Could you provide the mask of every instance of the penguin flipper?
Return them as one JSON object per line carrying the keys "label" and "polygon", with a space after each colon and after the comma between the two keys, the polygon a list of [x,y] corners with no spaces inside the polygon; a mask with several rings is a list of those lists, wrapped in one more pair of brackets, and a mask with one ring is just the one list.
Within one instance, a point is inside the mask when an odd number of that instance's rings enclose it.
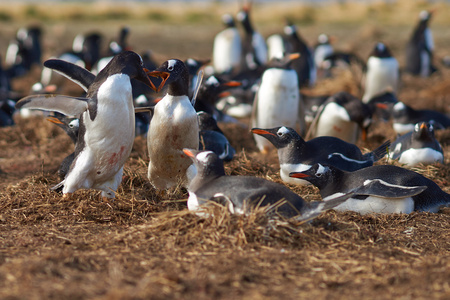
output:
{"label": "penguin flipper", "polygon": [[371,180],[366,180],[363,185],[352,190],[355,194],[362,195],[371,195],[383,198],[402,198],[411,197],[419,194],[428,188],[426,186],[404,186],[392,184],[386,182],[380,179],[373,179]]}
{"label": "penguin flipper", "polygon": [[205,73],[201,70],[199,70],[197,74],[197,80],[195,84],[195,86],[193,90],[193,95],[191,101],[192,106],[195,107],[195,104],[196,100],[199,90],[200,87],[203,80],[204,74]]}
{"label": "penguin flipper", "polygon": [[81,97],[73,97],[61,95],[32,95],[23,98],[16,103],[16,109],[20,109],[22,108],[43,110],[59,112],[65,115],[78,117],[82,113],[88,109],[88,103],[89,99]]}
{"label": "penguin flipper", "polygon": [[300,215],[293,218],[294,221],[299,222],[306,222],[311,220],[315,218],[325,211],[333,208],[341,204],[351,197],[356,194],[353,192],[352,192],[324,201],[315,201],[307,203],[302,210]]}
{"label": "penguin flipper", "polygon": [[81,86],[86,92],[94,81],[96,77],[95,75],[86,69],[72,63],[59,59],[50,59],[44,62],[44,66],[51,69],[67,78]]}
{"label": "penguin flipper", "polygon": [[259,88],[258,90],[255,94],[253,103],[252,107],[251,118],[251,122],[252,128],[257,127],[258,127],[257,121],[258,105],[258,100]]}

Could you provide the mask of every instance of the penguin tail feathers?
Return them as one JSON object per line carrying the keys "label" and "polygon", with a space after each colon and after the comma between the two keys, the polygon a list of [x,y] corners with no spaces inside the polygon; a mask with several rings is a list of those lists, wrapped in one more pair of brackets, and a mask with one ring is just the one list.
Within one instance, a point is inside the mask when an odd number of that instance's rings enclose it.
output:
{"label": "penguin tail feathers", "polygon": [[308,203],[302,210],[300,215],[293,218],[297,222],[307,222],[317,217],[322,213],[339,205],[346,201],[348,198],[352,197],[355,193],[351,192],[346,194],[345,194],[335,198],[330,199],[326,201],[316,201]]}
{"label": "penguin tail feathers", "polygon": [[371,160],[374,162],[375,162],[383,158],[389,151],[390,144],[390,140],[388,140],[381,145],[371,152],[363,155],[363,158],[366,160]]}

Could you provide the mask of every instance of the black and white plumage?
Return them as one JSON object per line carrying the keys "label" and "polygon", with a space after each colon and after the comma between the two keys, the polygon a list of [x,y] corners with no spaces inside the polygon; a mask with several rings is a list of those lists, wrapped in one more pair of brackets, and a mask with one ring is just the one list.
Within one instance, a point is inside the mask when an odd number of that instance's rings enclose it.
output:
{"label": "black and white plumage", "polygon": [[405,71],[413,75],[424,77],[427,77],[437,70],[433,63],[433,59],[434,43],[431,31],[428,25],[433,13],[432,11],[422,11],[419,16],[419,22],[416,26],[410,39],[406,47],[406,58]]}
{"label": "black and white plumage", "polygon": [[410,213],[413,211],[421,211],[436,212],[443,206],[448,206],[450,203],[450,195],[446,193],[433,181],[413,171],[392,165],[379,165],[366,168],[352,172],[346,172],[332,166],[317,164],[306,171],[298,173],[291,173],[290,176],[308,181],[319,188],[322,198],[326,201],[350,192],[356,193],[342,204],[333,209],[340,211],[355,211],[362,214],[373,213]]}
{"label": "black and white plumage", "polygon": [[393,57],[389,48],[384,43],[378,42],[373,49],[367,61],[365,73],[365,79],[363,83],[364,89],[364,94],[362,100],[364,103],[368,103],[372,98],[388,91],[396,93],[398,89],[399,80],[399,65],[397,59]]}
{"label": "black and white plumage", "polygon": [[242,44],[240,35],[239,31],[236,27],[233,17],[229,14],[225,14],[222,18],[223,23],[225,24],[226,28],[217,34],[214,39],[213,46],[213,64],[214,72],[220,74],[226,73],[229,74],[236,70],[240,69],[241,60],[242,52]]}
{"label": "black and white plumage", "polygon": [[231,161],[234,156],[236,152],[234,148],[231,145],[221,129],[218,126],[216,121],[213,116],[205,112],[201,111],[197,112],[199,125],[199,150],[207,150],[212,151],[221,159],[225,161]]}
{"label": "black and white plumage", "polygon": [[151,86],[153,85],[148,78],[142,65],[142,59],[137,53],[126,51],[114,57],[112,61],[96,76],[85,69],[61,60],[47,60],[44,65],[64,75],[84,88],[87,93],[86,97],[73,97],[58,95],[33,95],[24,98],[17,103],[18,108],[28,108],[55,111],[66,115],[80,117],[80,126],[74,160],[64,180],[54,188],[63,187],[63,194],[69,194],[83,188],[91,188],[101,190],[103,197],[114,198],[116,191],[122,180],[123,166],[131,151],[134,139],[135,120],[130,78],[136,78]]}
{"label": "black and white plumage", "polygon": [[437,111],[431,110],[417,110],[409,106],[402,102],[399,102],[394,105],[392,109],[393,127],[396,133],[400,134],[404,134],[414,130],[415,124],[423,122],[431,123],[435,129],[441,129],[450,128],[450,117],[444,114]]}
{"label": "black and white plumage", "polygon": [[443,151],[441,145],[435,138],[433,125],[423,122],[415,125],[414,131],[405,134],[397,138],[390,146],[389,157],[392,159],[396,159],[401,163],[411,167],[421,163],[424,164],[430,164],[438,162],[443,163],[444,159]]}
{"label": "black and white plumage", "polygon": [[[316,68],[319,72],[320,69],[322,72],[327,71],[331,68],[332,65],[327,61],[327,58],[334,53],[334,49],[332,45],[331,44],[331,40],[329,36],[325,34],[320,34],[317,39],[317,43],[314,47],[314,60]],[[330,75],[328,74],[323,74],[326,75]]]}
{"label": "black and white plumage", "polygon": [[346,92],[340,92],[331,96],[319,109],[310,127],[307,137],[332,136],[339,138],[350,143],[356,143],[360,136],[365,139],[368,128],[371,123],[372,111],[370,107],[358,98]]}
{"label": "black and white plumage", "polygon": [[[79,123],[79,119],[74,117],[70,117],[57,113],[55,115],[47,118],[47,120],[55,124],[66,132],[76,147],[78,141]],[[75,152],[73,152],[64,158],[57,172],[57,173],[61,180],[64,180],[75,157]]]}
{"label": "black and white plumage", "polygon": [[298,81],[299,87],[309,86],[311,87],[315,85],[317,77],[317,73],[315,64],[313,51],[309,47],[305,41],[298,33],[296,25],[289,24],[284,28],[284,32],[286,36],[286,39],[289,45],[290,53],[299,53],[300,57],[292,63],[292,68],[297,72],[298,76]]}
{"label": "black and white plumage", "polygon": [[188,187],[189,196],[188,201],[188,210],[200,212],[201,207],[211,201],[217,202],[227,206],[231,213],[240,214],[246,214],[256,207],[265,207],[268,214],[273,215],[279,215],[286,218],[295,217],[297,221],[305,221],[316,217],[326,210],[330,209],[346,200],[351,194],[326,202],[317,201],[313,202],[306,202],[298,195],[285,186],[262,178],[246,176],[227,176],[224,170],[223,163],[212,151],[204,151],[202,152],[190,149],[184,149],[184,153],[192,159],[198,170],[196,175]]}
{"label": "black and white plumage", "polygon": [[300,185],[308,184],[306,181],[289,177],[289,173],[307,170],[317,163],[328,164],[335,166],[343,170],[352,171],[371,166],[377,161],[386,155],[389,145],[389,141],[383,144],[372,152],[363,155],[360,150],[356,145],[348,143],[338,138],[325,136],[316,138],[306,141],[292,128],[282,127],[267,129],[252,128],[252,132],[265,138],[275,146],[278,152],[281,179],[288,183]]}
{"label": "black and white plumage", "polygon": [[256,31],[251,21],[250,16],[251,5],[246,3],[238,13],[236,18],[241,24],[244,29],[244,35],[242,41],[242,53],[241,70],[252,70],[256,69],[260,66],[264,65],[267,61],[268,57],[267,46],[264,39],[260,33]]}
{"label": "black and white plumage", "polygon": [[[304,107],[300,97],[297,72],[290,67],[293,61],[299,58],[299,54],[289,54],[282,58],[273,58],[269,63],[268,67],[264,73],[257,93],[256,93],[253,105],[252,121],[252,127],[270,128],[278,126],[283,126],[297,128],[303,133],[306,129],[304,118]],[[273,146],[267,140],[255,134],[254,136],[257,146],[261,152],[265,153]]]}
{"label": "black and white plumage", "polygon": [[168,86],[166,95],[154,106],[154,113],[150,125],[147,137],[149,156],[148,178],[153,186],[157,189],[167,189],[175,186],[180,182],[185,185],[190,181],[191,172],[192,168],[187,172],[193,162],[181,151],[186,147],[194,149],[198,149],[199,145],[199,130],[197,116],[196,112],[188,96],[189,92],[189,74],[186,66],[181,60],[175,59],[170,59],[162,64],[161,66],[152,72],[147,72],[148,76],[157,77],[163,79],[157,90],[161,90],[164,86]]}

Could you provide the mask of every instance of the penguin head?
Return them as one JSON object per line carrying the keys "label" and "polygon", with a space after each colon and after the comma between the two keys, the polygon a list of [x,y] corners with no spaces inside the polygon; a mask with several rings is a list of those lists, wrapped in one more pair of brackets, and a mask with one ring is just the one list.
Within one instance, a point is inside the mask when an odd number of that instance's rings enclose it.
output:
{"label": "penguin head", "polygon": [[319,163],[317,163],[307,170],[300,172],[290,172],[289,177],[302,179],[307,181],[320,189],[324,188],[328,184],[333,181],[333,168],[327,165],[323,165]]}
{"label": "penguin head", "polygon": [[222,21],[224,25],[228,28],[232,28],[235,27],[235,22],[233,16],[230,14],[224,14],[222,17]]}
{"label": "penguin head", "polygon": [[158,87],[154,89],[158,93],[164,86],[168,85],[168,89],[167,93],[173,96],[180,96],[188,94],[189,84],[189,73],[187,68],[184,62],[178,59],[170,59],[165,62],[158,68],[156,70],[147,72],[147,75],[153,77],[161,78],[163,80]]}
{"label": "penguin head", "polygon": [[75,144],[77,140],[80,124],[78,118],[74,118],[68,117],[59,113],[55,113],[55,115],[50,117],[47,117],[46,120],[56,125],[64,130],[72,140]]}
{"label": "penguin head", "polygon": [[219,127],[218,126],[216,121],[212,115],[208,113],[203,111],[198,111],[200,112],[197,112],[199,126],[199,130],[208,130],[217,131],[223,134],[223,133]]}
{"label": "penguin head", "polygon": [[208,177],[212,178],[225,175],[224,167],[223,162],[214,152],[210,151],[201,151],[193,149],[184,148],[183,152],[186,156],[190,157],[194,164],[197,170],[197,176],[202,177]]}
{"label": "penguin head", "polygon": [[251,129],[252,133],[260,135],[264,137],[270,141],[277,149],[280,149],[286,147],[293,142],[297,142],[299,141],[304,142],[300,135],[292,128],[281,126],[283,127],[278,127],[270,129],[265,129],[255,128]]}
{"label": "penguin head", "polygon": [[378,42],[374,47],[370,55],[371,56],[381,58],[388,58],[392,57],[392,55],[389,48],[383,43],[382,42]]}
{"label": "penguin head", "polygon": [[427,21],[431,18],[433,11],[422,10],[419,14],[419,19],[422,21]]}
{"label": "penguin head", "polygon": [[270,68],[286,69],[290,69],[292,62],[300,57],[302,55],[299,53],[293,53],[289,54],[282,55],[284,56],[282,57],[274,57],[269,61],[268,66]]}
{"label": "penguin head", "polygon": [[140,81],[147,85],[153,89],[157,89],[154,85],[150,80],[147,75],[148,70],[144,68],[142,57],[138,54],[132,51],[124,51],[114,57],[108,64],[105,68],[100,71],[99,75],[105,73],[109,75],[118,74],[125,74],[132,78]]}
{"label": "penguin head", "polygon": [[414,130],[412,134],[413,138],[423,141],[433,141],[434,139],[434,127],[432,123],[422,122],[415,124]]}
{"label": "penguin head", "polygon": [[325,45],[330,44],[330,39],[328,35],[323,33],[318,36],[318,44],[321,45]]}

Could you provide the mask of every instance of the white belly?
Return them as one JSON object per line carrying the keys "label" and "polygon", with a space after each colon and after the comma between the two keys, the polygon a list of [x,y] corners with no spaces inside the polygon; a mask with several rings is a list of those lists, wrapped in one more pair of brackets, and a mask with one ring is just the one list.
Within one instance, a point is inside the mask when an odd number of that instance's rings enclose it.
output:
{"label": "white belly", "polygon": [[187,183],[186,172],[192,162],[182,151],[183,148],[198,149],[199,143],[199,133],[197,115],[187,97],[175,97],[167,95],[156,105],[154,115],[151,122],[148,135],[149,163],[149,170],[148,174],[150,182],[158,189],[166,189],[176,185],[180,179],[185,183]]}
{"label": "white belly", "polygon": [[346,110],[341,106],[334,103],[328,103],[321,114],[317,123],[317,127],[315,136],[331,136],[336,137],[348,142],[353,143],[357,141],[359,133],[359,128],[356,123],[351,121],[349,116]]}
{"label": "white belly", "polygon": [[228,72],[235,68],[239,66],[241,58],[242,47],[239,32],[236,28],[228,28],[221,32],[215,37],[213,47],[213,64],[215,72],[220,73]]}
{"label": "white belly", "polygon": [[438,162],[443,163],[443,154],[440,152],[430,148],[424,148],[420,149],[409,149],[403,152],[399,160],[400,163],[405,164],[409,166],[414,166],[420,163],[427,164],[432,164]]}
{"label": "white belly", "polygon": [[373,97],[387,91],[397,92],[399,77],[399,66],[397,60],[394,58],[384,58],[370,57],[368,61],[365,85],[365,92],[363,98],[363,102],[367,103]]}
{"label": "white belly", "polygon": [[[299,104],[300,99],[297,76],[296,72],[292,70],[273,69],[275,68],[266,71],[263,75],[261,85],[258,91],[257,98],[257,109],[256,116],[252,123],[254,127],[263,128],[272,128],[282,126],[295,128],[298,122]],[[258,135],[254,135],[258,148],[261,150],[265,148],[272,147],[272,144],[266,139]]]}
{"label": "white belly", "polygon": [[[399,199],[390,199],[382,198],[374,196],[370,196],[364,200],[360,200],[352,198],[350,198],[343,203],[333,208],[338,211],[353,211],[357,212],[361,214],[380,213],[411,213],[414,209],[414,202],[411,197],[407,198]],[[323,199],[326,201],[326,198]]]}

